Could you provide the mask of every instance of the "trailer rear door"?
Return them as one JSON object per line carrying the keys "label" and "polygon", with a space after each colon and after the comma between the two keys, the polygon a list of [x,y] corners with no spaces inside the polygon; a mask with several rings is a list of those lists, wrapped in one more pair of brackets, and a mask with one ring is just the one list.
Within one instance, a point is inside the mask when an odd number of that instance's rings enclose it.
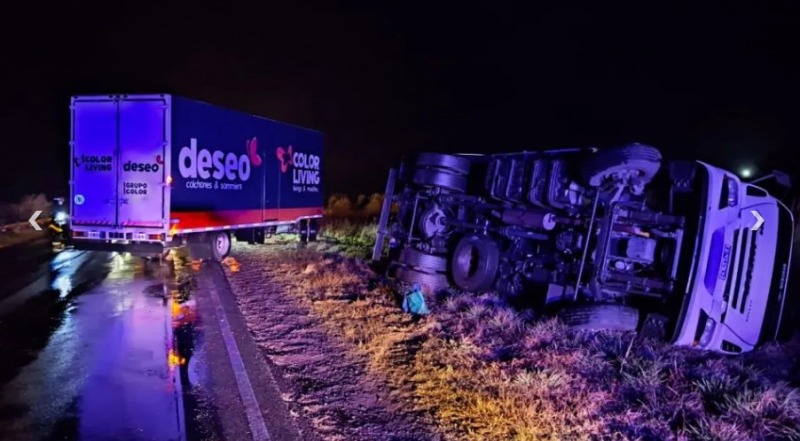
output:
{"label": "trailer rear door", "polygon": [[167,227],[166,203],[168,196],[165,183],[169,174],[169,159],[166,155],[168,143],[168,98],[164,96],[111,96],[107,97],[75,97],[72,104],[72,226],[103,226],[135,230]]}

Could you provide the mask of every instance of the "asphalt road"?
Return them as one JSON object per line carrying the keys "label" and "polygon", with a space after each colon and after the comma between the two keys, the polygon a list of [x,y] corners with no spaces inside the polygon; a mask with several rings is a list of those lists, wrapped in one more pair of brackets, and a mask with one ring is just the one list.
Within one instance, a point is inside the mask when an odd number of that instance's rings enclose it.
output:
{"label": "asphalt road", "polygon": [[177,264],[151,262],[126,254],[65,250],[56,253],[43,244],[3,251],[0,258],[0,306],[0,440],[10,440],[296,440],[314,439],[290,416],[270,369],[248,332],[218,263],[197,265],[179,258]]}
{"label": "asphalt road", "polygon": [[0,351],[4,356],[0,376],[0,440],[92,439],[180,440],[185,432],[180,385],[176,378],[175,363],[169,363],[172,349],[171,301],[165,294],[169,276],[160,268],[148,268],[142,260],[132,256],[64,250],[47,261],[45,271],[6,256],[2,263],[17,270],[18,278],[29,283],[0,300]]}

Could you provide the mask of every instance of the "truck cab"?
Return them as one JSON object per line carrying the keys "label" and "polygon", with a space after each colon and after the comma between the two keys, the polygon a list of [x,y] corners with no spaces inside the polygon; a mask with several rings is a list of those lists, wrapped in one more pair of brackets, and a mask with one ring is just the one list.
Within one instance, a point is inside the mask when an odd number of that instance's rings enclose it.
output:
{"label": "truck cab", "polygon": [[686,292],[674,338],[675,344],[699,347],[725,353],[747,352],[762,343],[776,339],[782,324],[787,292],[788,274],[793,242],[794,220],[791,210],[761,187],[743,181],[733,173],[700,161],[697,168],[704,174],[700,188],[704,197],[699,208],[697,241],[692,254],[692,270],[685,286]]}

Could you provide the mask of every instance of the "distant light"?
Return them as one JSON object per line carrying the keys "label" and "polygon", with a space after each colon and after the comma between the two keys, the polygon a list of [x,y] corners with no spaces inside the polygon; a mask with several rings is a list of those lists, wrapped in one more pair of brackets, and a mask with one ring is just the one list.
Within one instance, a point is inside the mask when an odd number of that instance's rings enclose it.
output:
{"label": "distant light", "polygon": [[752,169],[748,168],[749,167],[745,167],[741,169],[739,173],[741,177],[746,178],[750,178],[752,175],[753,174]]}

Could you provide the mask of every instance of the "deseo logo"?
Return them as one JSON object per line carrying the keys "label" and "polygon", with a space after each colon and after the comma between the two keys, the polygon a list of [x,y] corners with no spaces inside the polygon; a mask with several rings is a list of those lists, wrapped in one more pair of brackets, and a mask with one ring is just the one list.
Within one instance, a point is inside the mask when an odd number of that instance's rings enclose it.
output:
{"label": "deseo logo", "polygon": [[157,155],[154,163],[141,163],[130,161],[125,162],[123,166],[123,171],[130,172],[158,172],[163,164],[164,163],[161,155]]}
{"label": "deseo logo", "polygon": [[261,161],[256,152],[257,144],[256,137],[247,141],[247,154],[237,155],[231,152],[227,153],[219,150],[211,151],[207,149],[197,147],[197,139],[191,138],[189,146],[182,148],[179,154],[179,172],[185,178],[193,178],[221,180],[225,178],[231,181],[247,181],[250,177],[252,165],[259,166]]}

